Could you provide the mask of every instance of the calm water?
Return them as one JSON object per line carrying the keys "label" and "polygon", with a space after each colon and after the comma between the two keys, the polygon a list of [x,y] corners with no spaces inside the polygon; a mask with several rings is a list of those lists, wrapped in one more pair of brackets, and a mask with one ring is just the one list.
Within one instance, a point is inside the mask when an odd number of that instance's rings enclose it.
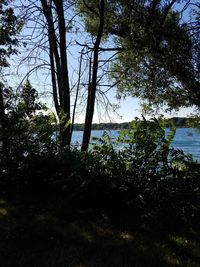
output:
{"label": "calm water", "polygon": [[[191,153],[192,154],[194,159],[199,161],[200,163],[200,132],[197,130],[193,128],[177,128],[176,133],[174,140],[172,144],[173,147],[178,148],[182,150],[187,153]],[[83,133],[82,131],[74,131],[72,138],[72,141],[74,144],[78,142],[80,144],[81,144]],[[101,137],[104,131],[102,130],[95,131],[97,130],[93,131],[92,132],[92,136],[95,137]],[[118,131],[109,131],[109,134],[115,139],[118,135]],[[166,129],[167,133],[168,129]]]}

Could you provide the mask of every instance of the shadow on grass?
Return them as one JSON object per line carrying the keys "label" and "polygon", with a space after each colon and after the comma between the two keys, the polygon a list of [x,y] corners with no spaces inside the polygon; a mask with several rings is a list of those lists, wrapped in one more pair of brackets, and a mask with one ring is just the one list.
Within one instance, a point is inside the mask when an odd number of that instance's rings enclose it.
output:
{"label": "shadow on grass", "polygon": [[117,216],[108,215],[105,211],[101,211],[92,209],[82,209],[73,207],[62,198],[50,198],[43,200],[37,198],[28,200],[23,198],[15,200],[5,196],[0,198],[0,266],[7,267],[87,267],[98,266],[105,267],[109,266],[114,267],[134,267],[180,266],[191,267],[200,266],[200,238],[198,234],[190,229],[181,230],[178,226],[174,231],[165,228],[136,223],[133,214],[122,213]]}

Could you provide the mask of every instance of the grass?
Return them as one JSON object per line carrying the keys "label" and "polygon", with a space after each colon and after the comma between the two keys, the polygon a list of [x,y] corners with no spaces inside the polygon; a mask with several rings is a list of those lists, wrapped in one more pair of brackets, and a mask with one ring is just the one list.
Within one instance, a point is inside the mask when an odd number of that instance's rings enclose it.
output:
{"label": "grass", "polygon": [[195,230],[180,227],[174,223],[173,227],[165,225],[139,222],[131,212],[127,212],[113,213],[109,211],[98,210],[87,208],[81,208],[71,203],[61,196],[48,194],[42,197],[34,192],[27,195],[18,193],[13,191],[8,194],[2,194],[0,198],[0,266],[5,267],[106,267],[166,267],[170,266],[179,267],[195,267],[200,266],[200,234],[197,229]]}

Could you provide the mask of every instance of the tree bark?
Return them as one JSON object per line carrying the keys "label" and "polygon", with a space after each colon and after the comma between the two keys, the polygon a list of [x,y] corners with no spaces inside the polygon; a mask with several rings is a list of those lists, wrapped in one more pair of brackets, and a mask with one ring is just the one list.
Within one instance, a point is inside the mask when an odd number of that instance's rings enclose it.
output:
{"label": "tree bark", "polygon": [[54,61],[54,58],[52,46],[50,43],[50,59],[51,73],[52,87],[53,91],[53,95],[54,103],[57,115],[59,115],[60,107],[59,108],[58,95],[57,88],[56,77],[56,73]]}
{"label": "tree bark", "polygon": [[44,15],[46,19],[48,27],[48,34],[50,50],[51,75],[52,80],[53,94],[55,106],[58,116],[64,112],[64,121],[62,121],[61,130],[61,135],[62,145],[66,145],[69,146],[71,142],[70,125],[70,90],[68,72],[66,45],[66,36],[65,21],[63,5],[63,0],[57,1],[59,0],[53,0],[58,18],[58,28],[59,42],[56,36],[56,31],[54,25],[52,10],[52,6],[49,6],[46,0],[41,0]]}
{"label": "tree bark", "polygon": [[77,86],[75,99],[74,102],[73,112],[72,116],[71,131],[71,137],[72,135],[74,126],[75,116],[76,109],[78,98],[79,91],[80,87],[81,78],[82,64],[83,55],[83,51],[82,49],[81,53],[79,65],[78,76]]}
{"label": "tree bark", "polygon": [[86,112],[85,121],[84,133],[83,134],[82,146],[81,150],[83,151],[87,151],[89,144],[91,133],[92,121],[94,112],[95,100],[97,84],[98,63],[99,53],[99,48],[101,40],[103,34],[104,24],[104,4],[105,6],[104,0],[100,0],[99,17],[99,27],[96,39],[93,50],[93,58],[92,75],[92,79],[88,86],[88,96]]}
{"label": "tree bark", "polygon": [[5,137],[6,139],[5,132],[5,111],[3,99],[3,86],[1,82],[0,83],[0,147],[3,152],[5,145],[6,142]]}
{"label": "tree bark", "polygon": [[71,120],[70,113],[70,92],[69,79],[68,70],[67,57],[67,53],[66,49],[67,49],[66,39],[66,35],[65,20],[63,6],[63,0],[54,0],[54,3],[56,7],[56,11],[58,16],[59,38],[60,59],[61,63],[61,82],[63,98],[63,110],[66,117],[65,120],[65,124],[69,125],[64,129],[64,134],[63,138],[65,139],[66,137],[66,144],[70,146],[71,140],[71,136],[70,131],[71,133],[70,126],[71,125],[70,118]]}
{"label": "tree bark", "polygon": [[[48,26],[48,33],[49,45],[51,46],[53,57],[54,57],[56,66],[54,72],[56,72],[59,95],[60,106],[62,106],[63,102],[62,96],[62,92],[61,87],[62,89],[61,82],[61,70],[60,59],[58,51],[57,40],[55,32],[54,24],[52,16],[51,7],[49,7],[46,0],[41,0],[42,5],[43,13],[46,19]],[[51,54],[50,55],[51,57]]]}
{"label": "tree bark", "polygon": [[3,91],[2,86],[3,88],[1,81],[0,84],[0,121],[1,129],[4,129],[5,127],[5,112],[3,98]]}

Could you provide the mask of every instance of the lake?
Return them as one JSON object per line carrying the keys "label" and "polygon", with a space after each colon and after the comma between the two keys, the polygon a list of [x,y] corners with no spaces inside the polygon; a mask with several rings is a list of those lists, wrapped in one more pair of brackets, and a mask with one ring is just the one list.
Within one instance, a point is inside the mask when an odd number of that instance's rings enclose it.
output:
{"label": "lake", "polygon": [[[186,153],[190,153],[192,154],[194,159],[199,161],[200,163],[200,131],[194,128],[177,128],[176,130],[176,134],[172,144],[173,147],[183,150]],[[82,141],[83,131],[74,131],[73,134],[72,139],[72,143],[74,144],[78,142],[80,145]],[[93,130],[91,135],[93,136],[91,137],[101,137],[104,132],[103,130]],[[115,138],[119,135],[118,131],[112,130],[110,131],[106,131],[113,137],[111,138]],[[166,129],[167,133],[168,129]]]}

